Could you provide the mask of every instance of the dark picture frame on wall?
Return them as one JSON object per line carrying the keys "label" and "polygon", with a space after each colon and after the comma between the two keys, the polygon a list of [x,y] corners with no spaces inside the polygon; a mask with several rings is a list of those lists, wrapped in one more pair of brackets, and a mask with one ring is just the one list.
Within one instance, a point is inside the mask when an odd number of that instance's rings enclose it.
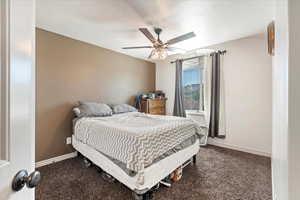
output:
{"label": "dark picture frame on wall", "polygon": [[269,55],[274,56],[275,52],[275,24],[273,20],[268,26],[267,30],[268,34],[268,51]]}

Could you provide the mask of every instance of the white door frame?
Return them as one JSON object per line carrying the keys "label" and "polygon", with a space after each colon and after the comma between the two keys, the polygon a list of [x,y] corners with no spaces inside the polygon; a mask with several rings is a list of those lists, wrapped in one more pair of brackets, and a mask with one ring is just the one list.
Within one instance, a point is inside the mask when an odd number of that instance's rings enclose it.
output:
{"label": "white door frame", "polygon": [[7,126],[8,112],[7,113],[8,103],[8,99],[9,95],[7,95],[8,88],[9,86],[8,73],[9,41],[9,28],[7,28],[8,22],[8,15],[7,15],[9,8],[6,0],[1,0],[0,5],[0,25],[1,29],[0,36],[0,43],[1,47],[0,52],[0,60],[1,64],[0,77],[0,86],[1,84],[0,91],[0,96],[1,94],[0,103],[0,132],[1,130],[0,137],[0,160],[2,160],[2,164],[4,164],[3,160],[8,161],[9,159],[9,151],[8,153],[9,147],[9,142]]}
{"label": "white door frame", "polygon": [[35,0],[1,0],[0,13],[1,37],[1,64],[0,82],[1,81],[0,100],[1,109],[0,111],[1,135],[0,174],[0,199],[19,200],[34,200],[34,190],[25,187],[17,193],[12,190],[12,182],[14,177],[17,172],[24,169],[31,173],[35,168],[35,88]]}

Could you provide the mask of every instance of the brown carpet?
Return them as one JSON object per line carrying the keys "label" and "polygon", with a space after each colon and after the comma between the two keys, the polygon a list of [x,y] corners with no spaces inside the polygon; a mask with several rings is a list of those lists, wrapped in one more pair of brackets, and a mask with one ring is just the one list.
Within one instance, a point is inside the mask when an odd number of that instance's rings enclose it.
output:
{"label": "brown carpet", "polygon": [[[154,193],[155,200],[272,200],[271,181],[271,166],[269,158],[254,155],[226,149],[212,146],[201,149],[197,157],[197,166],[191,165],[185,168],[183,177],[180,181],[173,184],[171,188],[167,188],[161,187],[158,191]],[[103,180],[101,176],[94,167],[90,168],[84,168],[80,158],[74,158],[47,166],[39,168],[42,175],[42,181],[36,190],[36,199],[41,200],[115,200],[127,200],[131,199],[131,191],[119,183],[109,183]]]}

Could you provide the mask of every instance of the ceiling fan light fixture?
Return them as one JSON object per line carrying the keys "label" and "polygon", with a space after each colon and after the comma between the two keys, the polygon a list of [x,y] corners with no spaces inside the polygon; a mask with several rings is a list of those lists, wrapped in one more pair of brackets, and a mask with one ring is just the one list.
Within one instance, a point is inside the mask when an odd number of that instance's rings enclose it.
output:
{"label": "ceiling fan light fixture", "polygon": [[151,52],[148,58],[150,59],[157,60],[163,60],[167,58],[168,56],[168,51],[170,51],[174,52],[181,49],[174,47],[169,46],[191,38],[196,36],[194,32],[190,32],[179,36],[169,40],[166,42],[162,42],[160,38],[160,33],[161,35],[162,29],[160,28],[155,28],[154,30],[157,35],[156,39],[147,28],[139,28],[139,32],[140,31],[142,32],[144,36],[148,38],[152,44],[152,46],[145,46],[127,47],[123,47],[123,49],[143,49],[148,48],[146,49],[152,48],[150,49],[155,48]]}
{"label": "ceiling fan light fixture", "polygon": [[149,58],[155,60],[163,60],[167,58],[168,54],[167,50],[164,48],[157,48],[153,50],[152,50],[150,54]]}

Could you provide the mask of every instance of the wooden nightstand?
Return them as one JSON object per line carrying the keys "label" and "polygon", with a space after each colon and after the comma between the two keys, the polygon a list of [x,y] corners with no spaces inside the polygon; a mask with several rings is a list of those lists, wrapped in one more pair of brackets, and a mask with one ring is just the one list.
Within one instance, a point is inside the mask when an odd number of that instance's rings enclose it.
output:
{"label": "wooden nightstand", "polygon": [[142,112],[157,115],[165,115],[166,113],[166,100],[168,99],[146,99],[141,101],[141,107],[140,112]]}

